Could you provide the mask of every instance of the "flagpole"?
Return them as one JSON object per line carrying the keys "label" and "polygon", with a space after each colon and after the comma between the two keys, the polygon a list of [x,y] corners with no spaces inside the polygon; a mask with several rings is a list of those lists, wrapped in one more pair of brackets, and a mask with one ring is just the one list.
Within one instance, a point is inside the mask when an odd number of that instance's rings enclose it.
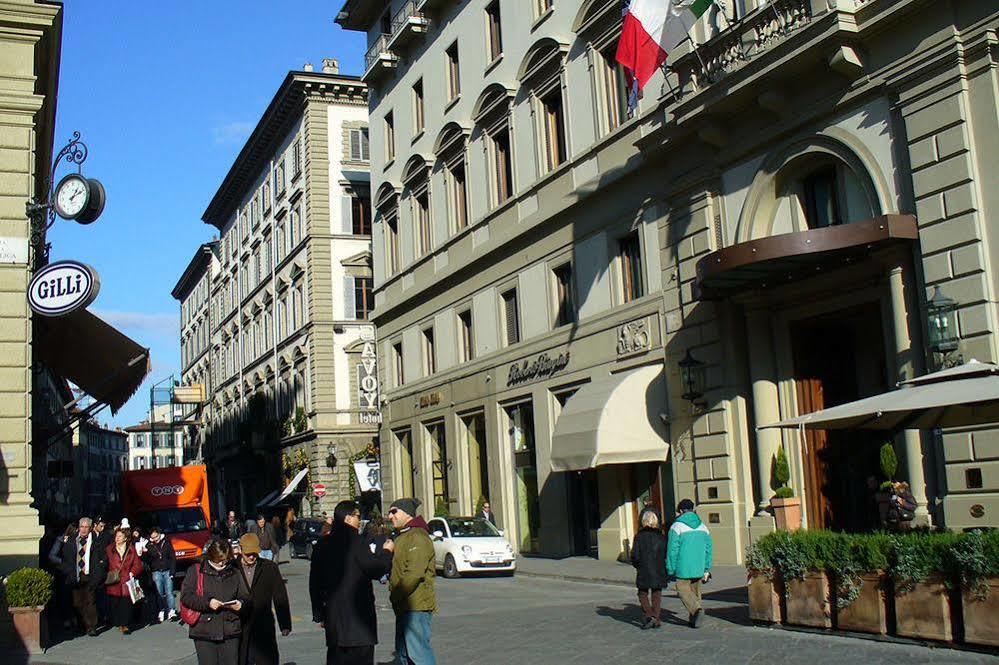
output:
{"label": "flagpole", "polygon": [[[688,34],[685,39],[692,45],[695,54],[698,60],[701,67],[702,72],[709,83],[711,82],[711,75],[707,72],[705,63],[698,49],[698,45],[694,42],[690,35]],[[695,85],[696,87],[696,80]]]}

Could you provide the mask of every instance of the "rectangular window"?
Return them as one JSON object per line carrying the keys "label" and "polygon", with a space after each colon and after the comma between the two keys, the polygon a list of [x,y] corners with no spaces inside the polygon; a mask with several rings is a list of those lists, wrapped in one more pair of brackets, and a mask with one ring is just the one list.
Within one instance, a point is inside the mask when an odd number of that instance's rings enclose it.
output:
{"label": "rectangular window", "polygon": [[543,128],[547,167],[549,171],[555,169],[567,160],[565,124],[561,91],[557,89],[541,99]]}
{"label": "rectangular window", "polygon": [[460,163],[449,169],[449,181],[452,207],[453,211],[455,231],[459,231],[463,229],[467,226],[467,197],[465,167],[464,163]]}
{"label": "rectangular window", "polygon": [[474,359],[474,342],[472,312],[470,309],[458,313],[459,341],[459,346],[460,362],[466,362]]}
{"label": "rectangular window", "polygon": [[369,277],[354,277],[355,315],[357,319],[367,320],[370,312],[373,308],[372,284],[373,280]]}
{"label": "rectangular window", "polygon": [[370,197],[355,194],[351,199],[352,233],[355,235],[371,235],[371,204]]}
{"label": "rectangular window", "polygon": [[395,144],[394,121],[393,113],[389,112],[384,117],[385,154],[386,161],[389,162],[393,160],[395,156]]}
{"label": "rectangular window", "polygon": [[512,171],[509,130],[505,128],[495,133],[491,138],[493,153],[493,165],[497,204],[501,204],[508,200],[513,194]]}
{"label": "rectangular window", "polygon": [[619,240],[619,259],[621,275],[622,297],[622,302],[629,302],[643,296],[644,292],[642,275],[643,273],[639,237],[637,231]]}
{"label": "rectangular window", "polygon": [[367,127],[355,128],[350,130],[350,159],[353,161],[369,161],[370,157],[369,150],[369,132]]}
{"label": "rectangular window", "polygon": [[616,59],[616,47],[604,50],[600,55],[601,71],[601,84],[604,106],[606,131],[611,131],[621,125],[627,117],[627,106],[628,94],[627,85],[623,69]]}
{"label": "rectangular window", "polygon": [[394,377],[396,387],[404,385],[405,380],[403,358],[403,350],[402,343],[398,342],[392,346],[393,354]]}
{"label": "rectangular window", "polygon": [[421,133],[424,129],[425,118],[424,113],[424,99],[423,82],[421,77],[413,86],[414,135]]}
{"label": "rectangular window", "polygon": [[447,68],[448,96],[449,101],[454,100],[460,93],[460,74],[458,45],[457,41],[446,50]]}
{"label": "rectangular window", "polygon": [[572,263],[566,263],[552,270],[555,284],[556,310],[555,323],[556,327],[572,324],[576,322],[576,308],[572,278]]}
{"label": "rectangular window", "polygon": [[535,7],[536,17],[539,17],[543,15],[552,8],[553,4],[553,0],[535,0]]}
{"label": "rectangular window", "polygon": [[412,439],[410,429],[395,432],[395,437],[399,445],[400,457],[400,470],[402,479],[399,496],[409,497],[414,496],[414,457]]}
{"label": "rectangular window", "polygon": [[503,50],[502,41],[500,7],[499,0],[493,0],[485,9],[487,18],[488,28],[489,46],[490,60],[493,61],[501,55]]}
{"label": "rectangular window", "polygon": [[285,191],[286,185],[286,177],[285,160],[283,156],[275,168],[275,184],[274,188],[275,194],[278,198],[282,197]]}
{"label": "rectangular window", "polygon": [[397,272],[399,268],[399,249],[398,226],[397,218],[393,218],[385,220],[387,270],[389,274],[393,274]]}
{"label": "rectangular window", "polygon": [[436,373],[436,356],[434,330],[432,327],[422,330],[424,376],[428,376]]}
{"label": "rectangular window", "polygon": [[511,289],[501,294],[503,313],[503,324],[504,328],[506,345],[513,345],[520,341],[519,318],[517,289]]}
{"label": "rectangular window", "polygon": [[432,248],[432,244],[430,217],[428,194],[424,193],[414,197],[414,206],[413,213],[416,226],[417,247],[419,256],[423,256],[429,253]]}
{"label": "rectangular window", "polygon": [[302,161],[301,140],[296,139],[293,145],[293,177],[300,175],[302,168]]}

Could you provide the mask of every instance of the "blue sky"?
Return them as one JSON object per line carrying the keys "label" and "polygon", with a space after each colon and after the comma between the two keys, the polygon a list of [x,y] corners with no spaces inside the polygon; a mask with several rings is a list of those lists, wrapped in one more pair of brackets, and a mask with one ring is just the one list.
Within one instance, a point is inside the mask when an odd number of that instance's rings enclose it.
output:
{"label": "blue sky", "polygon": [[322,57],[337,57],[342,73],[359,74],[364,51],[363,34],[343,31],[332,22],[343,0],[296,0],[289,2],[250,0],[176,0],[155,4],[118,0],[66,0],[57,113],[56,151],[78,130],[91,151],[84,172],[101,180],[107,191],[107,204],[101,219],[87,227],[59,219],[50,233],[53,260],[73,258],[94,265],[101,277],[101,293],[90,309],[152,351],[153,373],[134,398],[111,421],[122,426],[140,421],[148,412],[150,382],[179,372],[178,304],[169,294],[199,244],[211,239],[214,230],[199,219],[244,142],[287,72],[311,61],[319,70]]}

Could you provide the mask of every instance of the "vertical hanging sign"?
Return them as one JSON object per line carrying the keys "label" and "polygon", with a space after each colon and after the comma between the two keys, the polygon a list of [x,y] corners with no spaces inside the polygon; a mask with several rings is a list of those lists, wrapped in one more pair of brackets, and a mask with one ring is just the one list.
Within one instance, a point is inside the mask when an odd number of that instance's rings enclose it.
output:
{"label": "vertical hanging sign", "polygon": [[379,413],[367,413],[363,410],[378,411],[378,394],[377,361],[374,341],[365,341],[361,355],[361,360],[357,367],[358,375],[359,405],[362,411],[360,420],[362,424],[380,423],[381,419]]}

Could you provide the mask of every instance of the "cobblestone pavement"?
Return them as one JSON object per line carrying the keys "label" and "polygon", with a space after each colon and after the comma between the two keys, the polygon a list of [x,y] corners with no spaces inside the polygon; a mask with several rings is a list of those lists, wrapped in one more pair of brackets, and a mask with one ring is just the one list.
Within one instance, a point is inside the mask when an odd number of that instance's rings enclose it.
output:
{"label": "cobblestone pavement", "polygon": [[[707,616],[698,630],[687,628],[682,606],[671,590],[664,599],[664,624],[661,630],[642,631],[637,628],[638,608],[634,593],[624,587],[521,576],[512,578],[437,580],[440,611],[433,623],[433,641],[440,665],[650,664],[749,663],[772,665],[783,663],[866,663],[998,663],[999,658],[986,654],[746,626],[746,606],[731,601],[732,593],[717,593],[714,599],[708,586],[705,604]],[[56,645],[45,654],[31,658],[32,665],[116,665],[130,663],[149,665],[196,665],[187,631],[175,624],[149,626],[126,638],[112,631],[95,638],[79,638]],[[283,665],[311,665],[325,662],[323,635],[311,622],[307,594],[308,562],[295,561],[282,566],[292,598],[294,632],[287,638],[279,638]],[[376,651],[376,663],[392,663],[393,618],[384,587],[377,588],[382,643]]]}

